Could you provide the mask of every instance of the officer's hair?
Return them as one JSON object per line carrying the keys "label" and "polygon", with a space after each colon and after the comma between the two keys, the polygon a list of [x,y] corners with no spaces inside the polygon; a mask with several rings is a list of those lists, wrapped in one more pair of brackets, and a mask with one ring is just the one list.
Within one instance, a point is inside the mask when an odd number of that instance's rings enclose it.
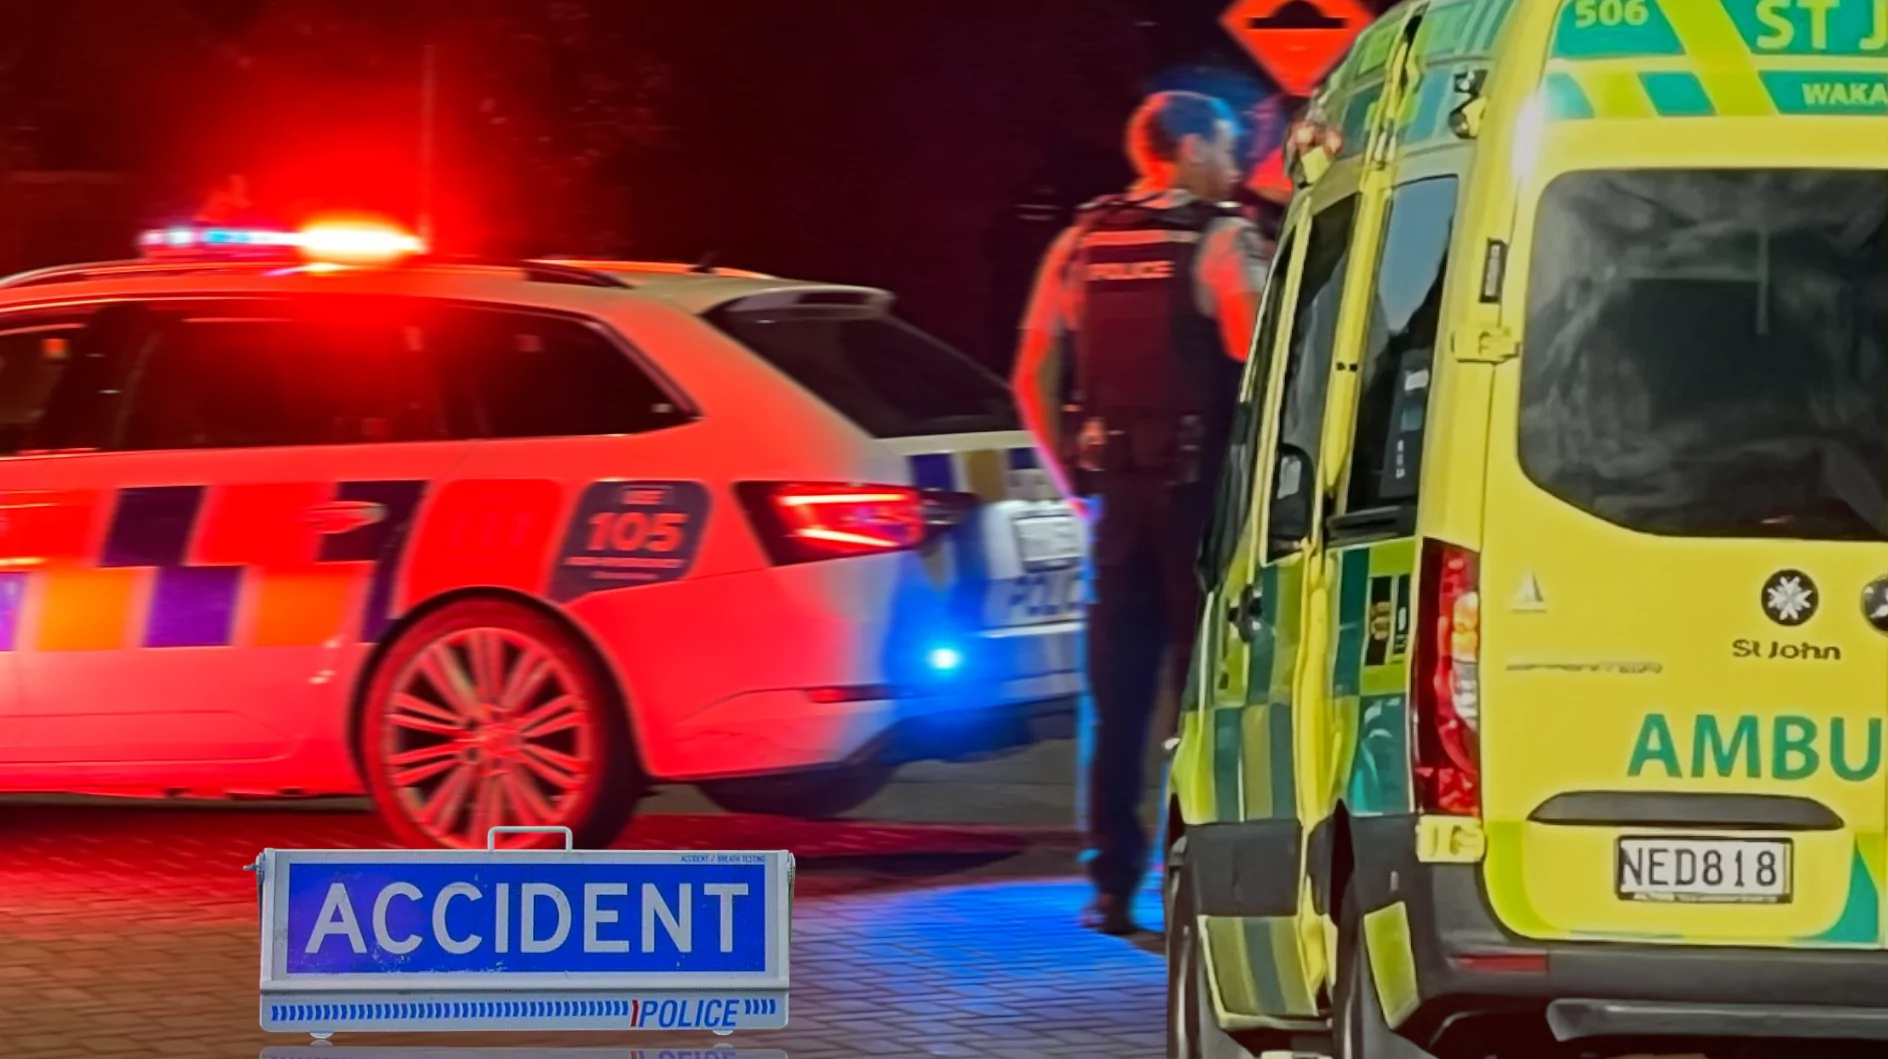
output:
{"label": "officer's hair", "polygon": [[1145,162],[1173,162],[1177,160],[1181,144],[1187,136],[1198,136],[1209,140],[1216,136],[1222,123],[1236,124],[1237,118],[1231,107],[1218,98],[1195,92],[1183,91],[1168,91],[1150,95],[1133,114],[1128,126],[1128,154],[1138,167],[1145,168]]}

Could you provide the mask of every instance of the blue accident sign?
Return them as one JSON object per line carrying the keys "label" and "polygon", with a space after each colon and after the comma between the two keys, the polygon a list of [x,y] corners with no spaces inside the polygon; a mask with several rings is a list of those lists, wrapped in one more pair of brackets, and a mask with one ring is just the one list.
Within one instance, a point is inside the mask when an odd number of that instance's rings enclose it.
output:
{"label": "blue accident sign", "polygon": [[706,1030],[720,1033],[785,1026],[792,859],[786,852],[522,851],[333,851],[268,850],[258,860],[262,909],[262,1026],[269,1030],[626,1029]]}
{"label": "blue accident sign", "polygon": [[433,1046],[428,1047],[390,1046],[339,1047],[324,1041],[309,1045],[266,1047],[259,1052],[259,1059],[788,1059],[787,1053],[778,1050],[723,1047],[640,1049],[625,1049],[621,1047],[545,1047]]}

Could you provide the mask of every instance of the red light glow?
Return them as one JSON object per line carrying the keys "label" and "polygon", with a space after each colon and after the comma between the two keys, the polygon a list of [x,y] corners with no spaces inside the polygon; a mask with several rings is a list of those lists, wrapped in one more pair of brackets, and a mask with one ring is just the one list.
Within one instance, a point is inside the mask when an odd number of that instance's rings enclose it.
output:
{"label": "red light glow", "polygon": [[835,552],[856,554],[912,548],[922,542],[926,529],[918,491],[902,487],[873,487],[862,489],[826,486],[788,486],[775,493],[774,499],[790,537],[817,544]]}
{"label": "red light glow", "polygon": [[304,256],[313,261],[342,264],[378,263],[396,260],[424,252],[426,245],[417,237],[394,226],[367,222],[329,221],[310,224],[300,231],[298,242]]}

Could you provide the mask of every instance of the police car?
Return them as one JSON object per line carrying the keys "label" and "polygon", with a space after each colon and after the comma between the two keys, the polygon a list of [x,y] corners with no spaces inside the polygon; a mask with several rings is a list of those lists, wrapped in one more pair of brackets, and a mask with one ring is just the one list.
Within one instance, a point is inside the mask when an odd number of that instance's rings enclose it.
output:
{"label": "police car", "polygon": [[728,809],[819,815],[841,812],[868,798],[903,760],[1014,745],[1028,738],[1028,709],[1076,694],[1082,527],[1039,469],[1001,381],[892,314],[884,291],[634,262],[469,263],[430,257],[412,236],[379,227],[330,224],[283,232],[182,228],[147,233],[142,260],[39,270],[0,283],[0,790],[231,797],[369,793],[405,843],[481,847],[492,825],[567,825],[584,845],[608,843],[654,784],[694,782]]}

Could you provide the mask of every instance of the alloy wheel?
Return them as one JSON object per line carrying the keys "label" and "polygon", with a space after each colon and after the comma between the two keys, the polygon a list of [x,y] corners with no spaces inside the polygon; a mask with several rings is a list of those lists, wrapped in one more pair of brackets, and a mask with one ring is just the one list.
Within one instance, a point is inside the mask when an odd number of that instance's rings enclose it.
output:
{"label": "alloy wheel", "polygon": [[505,825],[577,826],[594,798],[601,755],[595,703],[584,694],[584,686],[550,646],[515,628],[475,627],[452,631],[425,645],[395,677],[377,735],[382,778],[414,825],[444,847],[484,848],[490,827]]}

